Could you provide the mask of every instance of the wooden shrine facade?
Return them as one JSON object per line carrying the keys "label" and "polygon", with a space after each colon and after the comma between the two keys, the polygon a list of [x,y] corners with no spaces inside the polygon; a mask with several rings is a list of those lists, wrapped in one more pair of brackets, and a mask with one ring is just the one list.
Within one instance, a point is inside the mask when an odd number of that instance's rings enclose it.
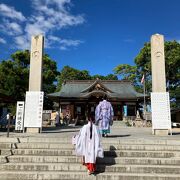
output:
{"label": "wooden shrine facade", "polygon": [[114,113],[114,120],[121,120],[125,117],[136,117],[136,114],[139,103],[143,101],[143,94],[136,92],[133,86],[130,81],[110,80],[102,80],[96,79],[98,80],[82,80],[66,81],[62,86],[61,91],[47,95],[53,100],[58,103],[58,108],[60,112],[61,116],[66,117],[73,121],[79,120],[83,120],[87,119],[87,114],[89,113],[94,114],[96,106],[104,95],[107,95],[108,99],[111,103],[113,107]]}

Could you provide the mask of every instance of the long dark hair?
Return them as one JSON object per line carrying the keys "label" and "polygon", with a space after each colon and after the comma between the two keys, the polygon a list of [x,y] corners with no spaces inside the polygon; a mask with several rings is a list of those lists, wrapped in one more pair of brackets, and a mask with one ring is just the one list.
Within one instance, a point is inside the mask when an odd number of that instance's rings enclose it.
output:
{"label": "long dark hair", "polygon": [[94,116],[90,115],[88,119],[90,122],[90,139],[92,139],[92,133],[94,120]]}

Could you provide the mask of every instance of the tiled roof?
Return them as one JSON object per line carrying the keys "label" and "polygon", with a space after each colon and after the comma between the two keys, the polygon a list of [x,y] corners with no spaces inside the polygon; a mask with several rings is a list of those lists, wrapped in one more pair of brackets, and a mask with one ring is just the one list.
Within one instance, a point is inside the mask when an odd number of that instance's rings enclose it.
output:
{"label": "tiled roof", "polygon": [[[136,99],[140,97],[143,97],[143,94],[141,93],[136,92],[133,85],[132,85],[130,81],[110,80],[75,80],[73,81],[65,81],[67,82],[63,84],[60,92],[49,94],[50,97],[72,98],[82,98],[92,94],[93,92],[89,90],[92,89],[94,85],[98,83],[103,85],[104,86],[102,87],[107,89],[107,92],[102,92],[108,95],[109,97],[113,98],[132,99]],[[97,94],[97,90],[93,90],[96,91]],[[111,92],[108,91],[110,90]]]}

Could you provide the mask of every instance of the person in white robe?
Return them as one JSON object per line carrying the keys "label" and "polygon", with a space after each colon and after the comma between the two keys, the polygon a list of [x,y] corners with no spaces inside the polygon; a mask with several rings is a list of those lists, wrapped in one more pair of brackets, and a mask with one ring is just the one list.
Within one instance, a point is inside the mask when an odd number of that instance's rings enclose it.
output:
{"label": "person in white robe", "polygon": [[107,102],[107,97],[106,94],[103,98],[103,101],[100,101],[96,108],[95,113],[95,120],[96,120],[95,124],[97,124],[99,128],[99,133],[102,134],[103,138],[104,136],[106,137],[109,132],[110,134],[110,124],[111,126],[113,124],[113,120],[114,112],[111,104],[108,100]]}
{"label": "person in white robe", "polygon": [[91,174],[95,172],[96,168],[96,161],[97,157],[104,158],[103,149],[100,142],[100,138],[97,127],[96,126],[92,121],[92,118],[89,118],[89,120],[88,124],[84,125],[81,129],[79,133],[76,137],[76,141],[75,150],[77,156],[82,156],[84,161],[83,163],[87,168],[89,174]]}

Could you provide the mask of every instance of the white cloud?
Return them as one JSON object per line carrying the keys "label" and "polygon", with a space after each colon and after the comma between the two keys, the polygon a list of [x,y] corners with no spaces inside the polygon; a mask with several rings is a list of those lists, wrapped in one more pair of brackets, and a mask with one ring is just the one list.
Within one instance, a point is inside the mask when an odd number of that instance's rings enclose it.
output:
{"label": "white cloud", "polygon": [[72,46],[76,47],[77,46],[81,43],[83,42],[79,40],[74,40],[68,39],[70,40],[66,39],[62,39],[61,41],[60,39],[60,44],[64,45],[65,46]]}
{"label": "white cloud", "polygon": [[44,34],[44,32],[41,26],[38,25],[40,24],[30,24],[28,23],[25,28],[25,32],[27,33],[29,40],[32,35]]}
{"label": "white cloud", "polygon": [[1,31],[6,34],[11,35],[18,35],[23,33],[22,26],[19,25],[19,24],[15,22],[11,22],[7,20],[3,20],[3,22],[0,26],[0,31]]}
{"label": "white cloud", "polygon": [[60,49],[62,50],[66,50],[70,47],[75,47],[79,46],[79,44],[83,43],[83,41],[77,40],[65,39],[61,39],[59,43],[60,43]]}
{"label": "white cloud", "polygon": [[8,31],[8,32],[13,34],[11,35],[15,35],[22,34],[23,30],[22,32],[22,27],[18,24],[15,22],[8,22],[7,20],[6,27],[6,31]]}
{"label": "white cloud", "polygon": [[83,43],[84,43],[84,42],[80,40],[64,39],[61,38],[56,36],[50,35],[49,35],[46,42],[46,47],[49,47],[47,48],[58,46],[54,44],[58,44],[59,45],[59,49],[64,50],[68,50],[70,46],[71,47],[76,47]]}
{"label": "white cloud", "polygon": [[[38,23],[42,26],[41,27],[49,28],[47,30],[51,28],[57,29],[58,30],[64,27],[78,25],[84,23],[84,17],[81,15],[76,15],[76,16],[69,13],[69,6],[72,6],[72,4],[70,0],[43,0],[45,1],[39,0],[33,0],[33,7],[34,7],[36,11],[36,15],[34,21],[34,23]],[[44,18],[38,18],[41,17],[44,16]]]}
{"label": "white cloud", "polygon": [[49,35],[48,38],[49,40],[56,41],[60,41],[61,39],[59,37],[51,35]]}
{"label": "white cloud", "polygon": [[59,28],[61,28],[67,26],[71,26],[81,24],[84,22],[84,18],[80,15],[78,16],[74,16],[70,15],[67,13],[58,13],[56,14],[58,25],[59,23]]}
{"label": "white cloud", "polygon": [[50,7],[55,6],[58,10],[63,11],[65,10],[65,5],[67,9],[69,7],[67,6],[72,6],[71,1],[72,0],[32,0],[32,2],[33,8],[39,10],[37,11],[42,10],[40,11],[44,10],[42,9],[47,10],[45,11],[49,10],[46,8],[44,9],[44,7],[50,6],[52,6]]}
{"label": "white cloud", "polygon": [[10,19],[15,19],[21,21],[25,21],[26,19],[21,12],[16,11],[14,8],[15,7],[8,6],[5,4],[0,4],[0,14],[4,16],[5,17],[12,18]]}
{"label": "white cloud", "polygon": [[67,47],[64,46],[60,46],[60,50],[64,50],[62,51],[68,50]]}
{"label": "white cloud", "polygon": [[0,37],[0,43],[5,44],[7,43],[6,40]]}
{"label": "white cloud", "polygon": [[13,30],[12,31],[16,32],[18,35],[20,33],[21,35],[22,31],[21,26],[18,24],[14,22],[10,23],[8,23],[9,28]]}
{"label": "white cloud", "polygon": [[30,48],[30,44],[28,39],[26,38],[28,37],[21,35],[23,36],[19,36],[15,37],[15,41],[16,47],[14,48],[23,49],[29,49]]}
{"label": "white cloud", "polygon": [[[29,17],[25,18],[22,13],[15,10],[14,7],[11,7],[4,4],[0,4],[0,11],[1,9],[0,15],[4,18],[2,23],[0,26],[1,30],[6,34],[11,35],[17,47],[20,48],[28,47],[28,44],[30,44],[31,36],[33,35],[42,34],[46,35],[45,40],[46,38],[46,47],[51,48],[60,47],[64,50],[70,47],[76,47],[83,42],[79,40],[63,39],[52,35],[63,28],[68,27],[75,26],[81,24],[85,22],[83,15],[75,15],[71,14],[70,9],[72,6],[71,0],[32,0],[32,13]],[[8,14],[11,12],[11,15]]]}

